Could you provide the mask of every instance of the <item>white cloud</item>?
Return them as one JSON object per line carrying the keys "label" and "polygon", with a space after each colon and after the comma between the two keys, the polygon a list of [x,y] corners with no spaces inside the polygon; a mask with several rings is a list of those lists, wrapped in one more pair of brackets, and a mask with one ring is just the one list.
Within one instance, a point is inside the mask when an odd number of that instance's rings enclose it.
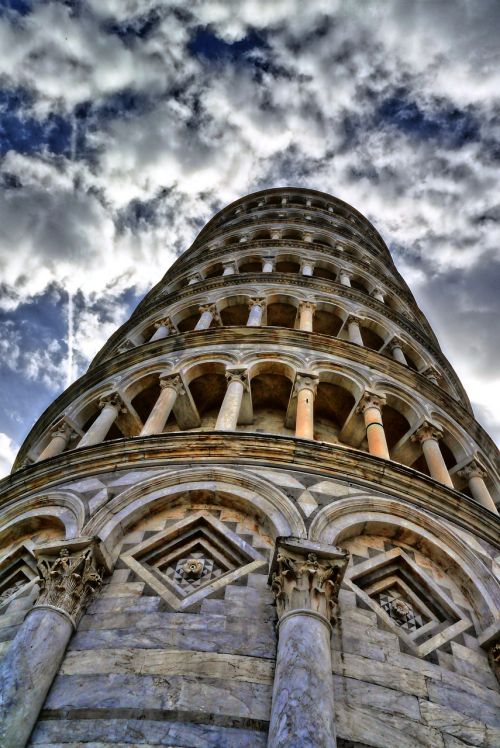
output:
{"label": "white cloud", "polygon": [[6,434],[0,432],[0,478],[4,477],[9,474],[14,460],[19,448],[19,446]]}

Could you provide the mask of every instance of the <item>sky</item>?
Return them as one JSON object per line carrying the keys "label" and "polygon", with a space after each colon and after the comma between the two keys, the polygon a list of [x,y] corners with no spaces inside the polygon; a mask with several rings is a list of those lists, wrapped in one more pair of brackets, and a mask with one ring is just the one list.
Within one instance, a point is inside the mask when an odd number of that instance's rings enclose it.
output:
{"label": "sky", "polygon": [[500,439],[500,201],[500,2],[494,0],[162,0],[0,0],[0,474],[6,474],[24,437],[47,405],[85,370],[93,356],[215,212],[233,200],[256,190],[286,185],[303,186],[331,193],[362,211],[380,231],[471,398],[476,417],[495,439]]}

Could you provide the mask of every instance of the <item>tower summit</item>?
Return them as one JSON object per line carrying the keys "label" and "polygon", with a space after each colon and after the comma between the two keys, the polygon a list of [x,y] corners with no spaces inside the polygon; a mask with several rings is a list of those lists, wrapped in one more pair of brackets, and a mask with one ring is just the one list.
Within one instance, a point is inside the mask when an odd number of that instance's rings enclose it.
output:
{"label": "tower summit", "polygon": [[500,588],[493,571],[500,544],[498,451],[473,415],[467,395],[374,226],[353,207],[325,193],[299,188],[278,188],[244,196],[217,214],[97,355],[87,372],[50,405],[26,438],[10,476],[0,483],[0,744],[6,748],[89,743],[107,748],[129,744],[225,748],[440,747],[500,745],[500,695],[495,675],[500,644]]}

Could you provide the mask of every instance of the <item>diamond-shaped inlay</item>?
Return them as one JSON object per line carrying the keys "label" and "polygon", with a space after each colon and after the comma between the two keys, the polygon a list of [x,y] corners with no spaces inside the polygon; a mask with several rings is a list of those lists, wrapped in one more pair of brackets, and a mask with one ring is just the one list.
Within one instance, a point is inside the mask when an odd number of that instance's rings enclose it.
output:
{"label": "diamond-shaped inlay", "polygon": [[265,558],[223,523],[205,512],[198,512],[188,518],[180,521],[166,530],[155,534],[142,543],[126,552],[121,559],[175,610],[184,610],[198,602],[204,597],[267,563]]}
{"label": "diamond-shaped inlay", "polygon": [[472,627],[472,621],[464,615],[464,611],[455,604],[440,586],[417,565],[412,557],[401,548],[393,548],[387,552],[378,554],[353,566],[344,581],[364,604],[376,612],[378,617],[386,627],[393,630],[416,655],[424,656]]}
{"label": "diamond-shaped inlay", "polygon": [[31,551],[24,543],[16,549],[0,559],[0,612],[6,609],[8,603],[18,596],[25,587],[37,578],[37,573],[36,564]]}

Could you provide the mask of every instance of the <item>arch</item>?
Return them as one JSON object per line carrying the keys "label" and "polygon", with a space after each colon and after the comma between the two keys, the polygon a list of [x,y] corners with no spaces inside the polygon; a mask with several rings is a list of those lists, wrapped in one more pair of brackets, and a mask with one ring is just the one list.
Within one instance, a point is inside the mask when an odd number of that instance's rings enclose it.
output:
{"label": "arch", "polygon": [[309,539],[338,546],[343,540],[371,530],[376,534],[388,533],[389,537],[404,537],[416,547],[429,547],[437,557],[453,566],[457,574],[463,578],[465,586],[473,590],[473,600],[483,628],[491,624],[495,618],[500,602],[500,585],[474,551],[455,533],[445,524],[400,499],[380,497],[367,494],[340,500],[321,509],[314,518],[309,529]]}
{"label": "arch", "polygon": [[204,467],[180,468],[180,469],[139,482],[113,499],[93,516],[84,529],[86,535],[99,535],[111,555],[116,555],[116,542],[130,526],[143,516],[159,508],[174,502],[180,495],[189,492],[210,492],[218,503],[224,504],[232,500],[260,518],[265,518],[269,524],[274,537],[292,535],[298,537],[306,537],[305,525],[298,510],[287,496],[272,483],[254,475],[248,475],[237,469],[221,467]]}
{"label": "arch", "polygon": [[0,546],[10,537],[15,536],[18,532],[23,530],[35,532],[40,526],[49,526],[60,528],[62,538],[71,539],[80,535],[86,518],[86,511],[84,503],[76,494],[67,491],[52,491],[46,494],[36,495],[17,502],[15,505],[3,510],[0,525]]}

